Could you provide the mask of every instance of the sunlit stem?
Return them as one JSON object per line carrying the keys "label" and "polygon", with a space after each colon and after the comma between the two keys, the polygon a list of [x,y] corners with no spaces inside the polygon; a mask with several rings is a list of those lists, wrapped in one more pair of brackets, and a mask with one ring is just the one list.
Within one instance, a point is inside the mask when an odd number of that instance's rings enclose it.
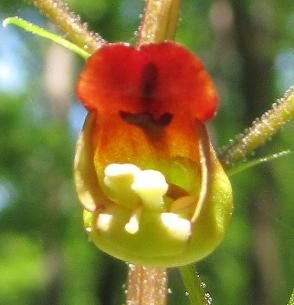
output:
{"label": "sunlit stem", "polygon": [[[137,45],[160,42],[166,40],[173,40],[175,35],[178,12],[180,4],[180,0],[146,0],[144,13],[138,34],[137,41]],[[129,265],[127,305],[148,305],[152,304],[157,305],[165,305],[167,297],[167,274],[165,268],[156,268],[133,265]]]}
{"label": "sunlit stem", "polygon": [[166,40],[173,40],[175,35],[177,21],[180,4],[180,0],[146,0],[145,9],[140,28],[138,34],[138,40],[137,38],[138,45],[146,43],[153,43],[160,42]]}
{"label": "sunlit stem", "polygon": [[78,16],[73,13],[69,11],[68,7],[60,0],[32,0],[33,4],[44,14],[56,25],[65,33],[68,35],[72,42],[82,48],[86,51],[91,54],[103,44],[106,43],[99,35],[88,30],[87,24],[81,22]]}
{"label": "sunlit stem", "polygon": [[135,265],[129,264],[128,284],[127,301],[127,305],[166,305],[167,281],[167,276],[165,268],[158,268],[146,267]]}
{"label": "sunlit stem", "polygon": [[276,102],[270,110],[265,113],[259,118],[254,121],[251,127],[242,134],[237,137],[233,143],[228,146],[219,156],[226,169],[230,169],[238,162],[244,159],[248,155],[270,138],[286,123],[293,118],[294,114],[294,86],[292,86],[284,95],[281,99]]}

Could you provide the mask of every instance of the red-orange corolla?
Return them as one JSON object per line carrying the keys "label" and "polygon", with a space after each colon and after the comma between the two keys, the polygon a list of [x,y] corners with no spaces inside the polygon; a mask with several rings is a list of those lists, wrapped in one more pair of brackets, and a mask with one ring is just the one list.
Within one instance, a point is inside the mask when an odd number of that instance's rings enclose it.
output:
{"label": "red-orange corolla", "polygon": [[191,52],[178,44],[169,42],[154,44],[147,44],[136,48],[124,43],[109,44],[102,47],[89,58],[78,80],[77,91],[79,97],[89,112],[84,128],[78,141],[75,162],[75,182],[78,195],[84,207],[84,215],[85,227],[94,243],[104,251],[118,258],[134,263],[157,266],[179,266],[196,261],[208,255],[222,240],[232,212],[232,193],[230,183],[212,148],[204,122],[215,114],[217,103],[217,96],[209,76],[200,60]]}

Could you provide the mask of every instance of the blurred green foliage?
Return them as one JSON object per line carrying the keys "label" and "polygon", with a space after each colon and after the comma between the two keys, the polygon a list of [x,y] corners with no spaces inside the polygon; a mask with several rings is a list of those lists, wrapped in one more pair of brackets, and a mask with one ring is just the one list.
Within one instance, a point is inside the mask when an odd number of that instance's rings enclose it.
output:
{"label": "blurred green foliage", "polygon": [[[82,64],[81,60],[72,54],[72,74],[63,76],[69,79],[68,97],[70,104],[65,107],[66,111],[59,115],[44,81],[50,43],[11,27],[0,29],[1,44],[0,49],[0,237],[0,304],[11,305],[37,304],[42,305],[123,304],[127,264],[106,256],[88,242],[82,228],[81,210],[72,185],[72,164],[77,130],[82,126],[84,111],[78,106],[74,93],[75,80]],[[255,117],[261,114],[294,80],[294,14],[292,0],[254,0],[246,1],[206,0],[184,0],[182,6],[176,39],[197,53],[202,58],[212,75],[218,88],[221,101],[218,115],[209,125],[216,147],[220,147],[245,127]],[[235,208],[232,224],[222,245],[210,256],[199,264],[198,268],[216,305],[274,305],[286,304],[293,286],[294,270],[294,187],[294,155],[249,170],[233,177]],[[70,0],[68,5],[108,41],[124,41],[135,42],[134,34],[138,26],[144,3],[136,0]],[[0,2],[0,18],[17,15],[48,28],[51,24],[26,1],[6,0]],[[294,126],[292,122],[259,151],[258,155],[287,149],[294,150]],[[176,269],[171,269],[169,305],[189,304]]]}

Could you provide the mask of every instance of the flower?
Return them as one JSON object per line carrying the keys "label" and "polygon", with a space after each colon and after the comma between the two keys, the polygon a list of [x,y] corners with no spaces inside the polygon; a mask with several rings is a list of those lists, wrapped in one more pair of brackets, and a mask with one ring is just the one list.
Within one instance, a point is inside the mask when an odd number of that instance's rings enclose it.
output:
{"label": "flower", "polygon": [[78,80],[77,93],[89,113],[78,141],[75,159],[75,182],[78,196],[84,207],[84,221],[86,230],[93,241],[100,249],[116,257],[133,263],[156,266],[177,266],[199,260],[215,249],[224,236],[232,211],[232,193],[230,183],[212,148],[204,122],[213,116],[217,105],[217,97],[212,83],[200,60],[179,44],[168,42],[155,44],[147,44],[136,48],[124,43],[109,44],[102,47],[89,58]]}

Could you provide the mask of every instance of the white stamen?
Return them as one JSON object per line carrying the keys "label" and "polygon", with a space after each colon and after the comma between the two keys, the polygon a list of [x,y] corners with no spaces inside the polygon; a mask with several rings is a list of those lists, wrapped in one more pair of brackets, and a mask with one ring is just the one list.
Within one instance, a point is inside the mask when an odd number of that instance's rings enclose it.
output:
{"label": "white stamen", "polygon": [[168,189],[168,185],[163,174],[158,171],[154,170],[144,170],[135,174],[133,183],[131,186],[132,190],[140,197],[145,207],[152,210],[158,210],[162,209],[164,202],[163,197],[166,193]]}
{"label": "white stamen", "polygon": [[130,207],[135,205],[138,199],[135,195],[131,189],[131,186],[134,180],[134,177],[136,173],[140,172],[140,168],[132,164],[118,164],[114,163],[109,165],[105,168],[104,174],[105,172],[104,182],[110,191],[110,196],[114,199],[119,203],[126,206]]}

